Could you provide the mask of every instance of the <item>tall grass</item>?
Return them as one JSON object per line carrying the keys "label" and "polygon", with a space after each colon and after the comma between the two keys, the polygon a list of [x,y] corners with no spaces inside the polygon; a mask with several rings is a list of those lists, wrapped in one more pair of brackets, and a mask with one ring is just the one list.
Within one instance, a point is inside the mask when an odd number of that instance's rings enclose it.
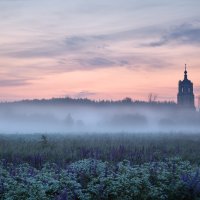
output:
{"label": "tall grass", "polygon": [[196,133],[186,134],[179,133],[163,134],[128,134],[124,133],[112,134],[97,134],[99,133],[89,134],[47,134],[43,135],[39,134],[26,135],[14,134],[12,135],[0,134],[0,159],[5,159],[9,162],[19,164],[25,162],[31,164],[33,167],[40,168],[45,162],[56,163],[62,166],[80,160],[90,158],[116,163],[124,160],[125,159],[129,160],[132,164],[142,164],[146,162],[161,161],[164,159],[178,156],[185,160],[188,160],[195,164],[200,164],[200,134]]}

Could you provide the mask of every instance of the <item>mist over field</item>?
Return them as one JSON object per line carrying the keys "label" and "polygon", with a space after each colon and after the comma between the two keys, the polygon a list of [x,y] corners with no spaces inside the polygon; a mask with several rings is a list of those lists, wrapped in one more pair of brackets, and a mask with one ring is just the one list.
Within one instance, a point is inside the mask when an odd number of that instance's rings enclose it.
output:
{"label": "mist over field", "polygon": [[180,110],[172,106],[154,106],[150,105],[146,106],[132,105],[100,105],[86,105],[78,104],[80,105],[56,104],[36,104],[28,103],[30,104],[22,103],[17,104],[13,103],[5,104],[0,105],[0,132],[3,133],[69,133],[73,132],[82,133],[89,132],[93,133],[102,132],[143,132],[147,133],[158,132],[196,132],[200,130],[200,116],[199,112],[185,110]]}

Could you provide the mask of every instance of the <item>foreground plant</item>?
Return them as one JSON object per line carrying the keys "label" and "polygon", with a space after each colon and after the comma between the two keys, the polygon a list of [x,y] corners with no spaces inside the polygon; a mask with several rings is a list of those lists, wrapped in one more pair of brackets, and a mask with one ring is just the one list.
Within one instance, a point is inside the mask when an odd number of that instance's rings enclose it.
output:
{"label": "foreground plant", "polygon": [[128,160],[114,164],[93,159],[87,159],[72,163],[64,168],[60,168],[57,164],[46,164],[40,169],[36,169],[27,164],[17,165],[10,164],[2,160],[0,163],[0,199],[19,200],[27,199],[32,200],[43,200],[52,199],[63,200],[70,199],[90,200],[94,199],[105,200],[130,200],[134,199],[147,200],[172,200],[176,199],[183,200],[197,199],[200,198],[200,176],[198,172],[189,162],[183,161],[177,157],[173,159],[169,159],[159,162],[146,163],[141,165],[131,165]]}

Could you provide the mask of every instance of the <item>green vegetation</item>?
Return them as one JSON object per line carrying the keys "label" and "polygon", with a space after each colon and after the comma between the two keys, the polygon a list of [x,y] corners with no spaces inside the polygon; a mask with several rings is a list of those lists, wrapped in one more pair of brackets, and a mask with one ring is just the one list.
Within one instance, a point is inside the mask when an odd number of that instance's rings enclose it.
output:
{"label": "green vegetation", "polygon": [[68,199],[93,200],[91,199],[108,200],[134,199],[139,200],[156,200],[163,199],[175,200],[173,199],[185,200],[200,199],[200,175],[198,170],[200,151],[200,134],[183,134],[179,133],[173,134],[96,134],[76,134],[66,135],[56,134],[52,135],[48,134],[44,135],[0,135],[0,199],[21,200],[25,199],[36,200],[57,199],[61,200]]}

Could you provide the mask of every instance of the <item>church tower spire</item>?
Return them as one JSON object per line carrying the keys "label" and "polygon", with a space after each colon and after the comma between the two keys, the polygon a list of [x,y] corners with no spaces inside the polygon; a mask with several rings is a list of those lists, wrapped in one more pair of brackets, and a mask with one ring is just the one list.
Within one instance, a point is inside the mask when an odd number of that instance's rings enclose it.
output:
{"label": "church tower spire", "polygon": [[184,79],[187,80],[187,65],[185,64]]}

